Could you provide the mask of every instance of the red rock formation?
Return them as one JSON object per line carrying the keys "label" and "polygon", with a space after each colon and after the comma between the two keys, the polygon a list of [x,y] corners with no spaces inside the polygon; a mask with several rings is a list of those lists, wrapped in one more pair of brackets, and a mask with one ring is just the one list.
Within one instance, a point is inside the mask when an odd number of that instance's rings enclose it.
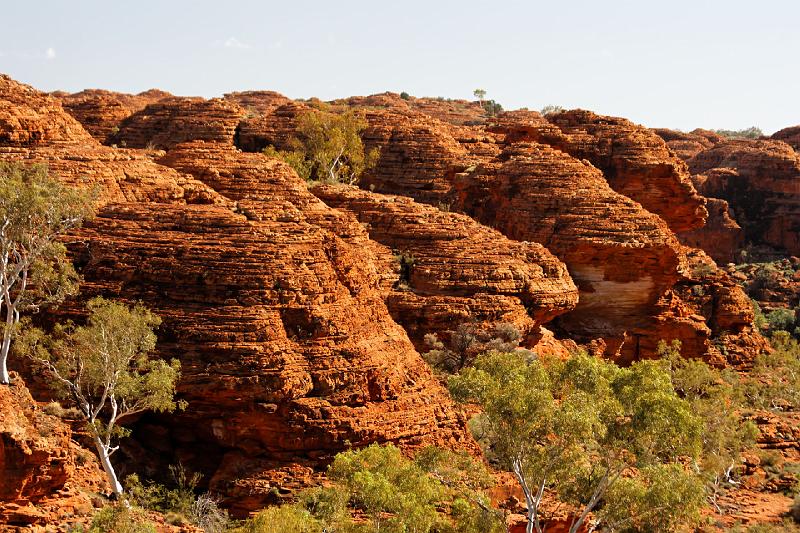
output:
{"label": "red rock formation", "polygon": [[[134,433],[146,446],[126,445],[127,454],[146,453],[141,459],[153,469],[177,456],[189,467],[208,474],[221,492],[227,487],[230,458],[241,455],[287,465],[317,460],[348,445],[390,441],[410,446],[427,442],[468,446],[461,418],[455,413],[445,393],[384,305],[383,267],[371,252],[365,230],[353,219],[327,207],[305,189],[305,184],[285,165],[256,154],[241,154],[225,140],[205,150],[193,147],[191,161],[180,163],[180,147],[162,161],[192,172],[208,185],[132,151],[101,147],[51,99],[47,98],[36,125],[42,131],[55,131],[51,123],[75,124],[79,134],[62,148],[55,144],[0,148],[0,159],[50,162],[53,173],[72,183],[80,183],[79,175],[103,186],[98,216],[70,239],[69,247],[84,278],[82,297],[103,296],[145,301],[164,319],[157,351],[162,356],[180,358],[184,370],[178,393],[190,403],[185,413],[164,418],[148,416],[137,423],[150,429]],[[10,82],[0,89],[0,108],[22,108],[20,114],[33,114],[15,94],[32,90]],[[143,136],[174,146],[177,125],[165,118],[162,126]],[[184,110],[204,102],[166,100],[155,107]],[[268,500],[269,488],[250,497],[248,505]]]}
{"label": "red rock formation", "polygon": [[274,146],[279,149],[289,149],[288,141],[295,135],[295,119],[299,113],[309,109],[306,105],[298,102],[289,102],[273,109],[260,114],[255,114],[242,120],[239,125],[236,145],[243,150],[249,152],[259,152],[268,146]]}
{"label": "red rock formation", "polygon": [[130,115],[142,109],[149,104],[154,103],[164,98],[173,96],[169,93],[153,89],[134,95],[94,89],[71,94],[54,94],[61,102],[65,110],[80,122],[89,133],[100,142],[106,142],[112,134],[116,132],[121,122]]}
{"label": "red rock formation", "polygon": [[6,75],[0,74],[0,146],[28,146],[43,143],[56,143],[68,141],[87,141],[91,138],[76,120],[65,113],[53,98],[24,85],[19,84]]}
{"label": "red rock formation", "polygon": [[682,160],[687,161],[699,153],[712,147],[716,144],[725,140],[722,136],[710,130],[696,129],[689,133],[661,128],[651,130],[662,138],[670,149]]}
{"label": "red rock formation", "polygon": [[793,255],[800,255],[800,155],[784,142],[768,140],[732,140],[718,144],[714,147],[697,155],[687,163],[694,174],[697,187],[705,195],[726,200],[733,211],[735,218],[744,230],[747,241],[758,244],[765,244],[784,250]]}
{"label": "red rock formation", "polygon": [[773,134],[771,138],[775,140],[779,140],[785,142],[793,147],[796,151],[800,152],[800,126],[791,126],[783,129]]}
{"label": "red rock formation", "polygon": [[506,142],[531,141],[549,145],[578,159],[586,159],[602,172],[612,189],[640,203],[649,211],[662,217],[674,232],[686,231],[702,226],[707,215],[703,198],[695,191],[684,163],[672,155],[662,139],[651,131],[621,118],[602,116],[584,110],[574,110],[549,115],[545,118],[535,112],[519,111],[502,114],[488,129],[506,135]]}
{"label": "red rock formation", "polygon": [[93,508],[89,498],[83,491],[102,490],[106,488],[103,475],[93,455],[72,442],[70,426],[59,418],[45,413],[37,407],[21,378],[14,373],[11,386],[0,386],[0,523],[9,526],[45,525],[62,521],[76,514],[91,514]]}
{"label": "red rock formation", "polygon": [[720,265],[737,261],[738,253],[745,244],[744,232],[737,222],[732,218],[728,202],[717,198],[706,198],[706,205],[709,215],[705,225],[700,228],[678,234],[679,239],[686,245],[704,250]]}
{"label": "red rock formation", "polygon": [[254,118],[259,115],[267,115],[271,113],[280,106],[290,104],[294,101],[279,93],[272,91],[245,91],[243,92],[234,92],[225,94],[223,99],[235,103],[244,109],[247,114],[245,118]]}
{"label": "red rock formation", "polygon": [[461,323],[484,322],[486,330],[499,323],[512,323],[525,335],[538,326],[573,308],[577,301],[577,291],[564,265],[542,246],[534,243],[511,241],[498,232],[482,226],[467,216],[443,211],[402,197],[381,195],[345,186],[317,186],[311,191],[329,206],[352,213],[368,230],[370,238],[388,247],[384,253],[395,253],[401,276],[388,300],[391,314],[409,333],[419,348],[423,348],[424,334],[452,331]]}
{"label": "red rock formation", "polygon": [[181,142],[193,140],[205,140],[233,144],[236,131],[240,121],[247,113],[235,103],[218,98],[207,100],[200,98],[172,97],[160,100],[133,114],[122,122],[117,133],[109,137],[109,142],[124,146],[138,148],[150,147],[167,149]]}

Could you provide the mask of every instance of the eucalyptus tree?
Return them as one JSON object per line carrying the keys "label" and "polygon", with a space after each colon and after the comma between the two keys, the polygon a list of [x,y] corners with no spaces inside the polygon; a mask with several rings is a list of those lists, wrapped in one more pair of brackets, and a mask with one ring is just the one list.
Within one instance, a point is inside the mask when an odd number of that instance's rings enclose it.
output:
{"label": "eucalyptus tree", "polygon": [[28,166],[20,163],[0,163],[0,314],[2,337],[0,344],[0,383],[9,384],[8,359],[12,344],[24,314],[36,311],[43,306],[59,302],[76,291],[78,278],[66,254],[66,248],[59,239],[67,232],[79,226],[92,215],[92,195],[89,191],[72,188],[49,176],[46,167],[39,165]]}

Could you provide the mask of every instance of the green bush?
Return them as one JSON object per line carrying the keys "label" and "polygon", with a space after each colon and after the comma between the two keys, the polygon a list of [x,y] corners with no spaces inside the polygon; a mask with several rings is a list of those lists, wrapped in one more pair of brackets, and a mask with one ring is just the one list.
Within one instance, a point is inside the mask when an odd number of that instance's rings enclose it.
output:
{"label": "green bush", "polygon": [[90,528],[87,533],[156,533],[156,528],[154,524],[148,520],[145,514],[141,509],[134,507],[129,507],[123,504],[119,503],[115,505],[109,505],[103,508],[94,515]]}
{"label": "green bush", "polygon": [[366,151],[359,135],[369,126],[362,113],[352,109],[338,114],[323,108],[310,110],[300,113],[296,118],[296,134],[289,142],[290,150],[279,150],[272,146],[266,147],[263,152],[267,156],[281,159],[294,168],[299,176],[309,181],[355,184],[364,172],[373,167],[378,161],[379,153],[377,149]]}

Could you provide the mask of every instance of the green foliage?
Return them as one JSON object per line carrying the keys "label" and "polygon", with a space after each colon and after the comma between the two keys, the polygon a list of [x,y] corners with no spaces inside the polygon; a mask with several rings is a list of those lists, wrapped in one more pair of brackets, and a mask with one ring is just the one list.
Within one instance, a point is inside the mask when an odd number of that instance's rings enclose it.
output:
{"label": "green foliage", "polygon": [[436,334],[427,334],[424,340],[430,351],[423,354],[423,358],[436,370],[452,374],[471,364],[478,355],[487,351],[512,352],[518,348],[521,338],[521,334],[513,324],[499,323],[490,331],[481,330],[474,325],[465,323],[458,326],[455,331],[451,332],[447,343],[441,342]]}
{"label": "green foliage", "polygon": [[122,417],[149,410],[158,412],[171,411],[183,405],[174,401],[175,386],[180,374],[180,363],[175,359],[169,363],[160,359],[151,359],[149,355],[156,345],[156,337],[153,330],[160,324],[160,319],[141,304],[130,308],[121,303],[95,298],[88,303],[89,317],[86,326],[65,325],[56,327],[53,336],[47,336],[40,330],[29,328],[20,340],[24,351],[53,378],[53,386],[78,408],[94,441],[111,486],[115,493],[121,494],[123,489],[108,458],[117,449],[111,445],[114,439],[129,433],[116,423]]}
{"label": "green foliage", "polygon": [[563,107],[555,105],[546,105],[540,110],[540,114],[544,116],[558,114],[564,111]]}
{"label": "green foliage", "polygon": [[46,167],[39,165],[28,166],[21,164],[0,162],[0,314],[2,322],[2,344],[0,348],[1,382],[6,383],[8,379],[6,363],[13,339],[18,332],[21,316],[44,306],[57,303],[77,291],[78,277],[66,256],[66,248],[58,238],[93,215],[92,194],[66,186],[56,179],[50,178]]}
{"label": "green foliage", "polygon": [[[483,410],[474,426],[488,456],[500,466],[515,474],[528,500],[529,520],[540,523],[539,507],[543,491],[548,488],[555,490],[564,502],[584,509],[572,529],[580,527],[589,511],[595,511],[600,520],[611,520],[609,499],[614,493],[610,491],[622,477],[635,477],[636,472],[648,468],[657,469],[698,458],[702,445],[702,420],[692,412],[691,405],[674,392],[669,374],[660,362],[640,361],[625,369],[580,352],[564,362],[556,358],[533,359],[522,354],[490,352],[476,358],[473,368],[466,368],[449,380],[450,389],[456,400],[479,404]],[[668,502],[654,502],[663,491],[645,490],[639,492],[650,498],[641,502],[642,507],[658,504],[661,513],[637,518],[649,527],[658,525],[647,521],[670,522],[695,517],[697,496],[692,492],[698,484],[686,482],[672,489],[685,492],[678,495],[688,506],[679,510],[667,508]],[[648,487],[656,481],[640,478],[641,486]]]}
{"label": "green foliage", "polygon": [[724,137],[731,139],[757,139],[764,136],[763,132],[760,128],[754,126],[739,130],[730,130],[722,129],[712,130],[716,133]]}
{"label": "green foliage", "polygon": [[141,509],[134,507],[129,507],[121,503],[119,504],[106,506],[96,513],[89,528],[88,533],[156,533],[156,528],[154,524],[148,520],[145,514]]}
{"label": "green foliage", "polygon": [[487,91],[483,89],[478,88],[473,91],[473,94],[475,98],[479,99],[479,101],[483,102],[484,98],[486,97]]}
{"label": "green foliage", "polygon": [[705,481],[709,498],[713,504],[722,489],[728,488],[734,484],[743,451],[755,445],[758,429],[751,421],[741,421],[740,411],[746,401],[740,376],[729,369],[719,370],[711,367],[702,361],[682,358],[680,354],[681,343],[675,339],[671,344],[661,341],[658,346],[658,355],[668,363],[673,385],[677,393],[690,404],[693,413],[701,419],[703,424],[702,452],[698,460],[698,465]]}
{"label": "green foliage", "polygon": [[409,100],[410,98],[410,96],[408,92],[403,91],[403,92],[400,93],[400,98],[405,100]]}
{"label": "green foliage", "polygon": [[236,528],[232,529],[230,533],[285,533],[289,532],[298,533],[323,533],[322,524],[312,516],[308,511],[297,505],[284,505],[276,507],[270,507],[259,513],[255,517]]}
{"label": "green foliage", "polygon": [[678,530],[680,525],[696,523],[700,519],[699,511],[705,501],[702,481],[695,475],[680,465],[674,463],[663,465],[652,465],[639,470],[637,476],[622,478],[610,488],[606,499],[607,505],[603,508],[602,515],[610,530],[621,533],[632,532],[672,532]]}
{"label": "green foliage", "polygon": [[373,167],[377,162],[379,155],[377,148],[366,152],[360,137],[361,132],[369,126],[362,113],[351,109],[338,114],[323,109],[314,109],[299,114],[296,119],[296,127],[297,135],[289,141],[290,150],[278,150],[270,146],[263,151],[268,156],[281,159],[293,167],[302,178],[312,181],[355,184],[364,172]]}
{"label": "green foliage", "polygon": [[753,408],[778,409],[790,409],[800,407],[800,344],[785,331],[779,331],[773,334],[771,341],[773,349],[772,353],[764,353],[757,356],[744,384],[746,397],[749,403]]}
{"label": "green foliage", "polygon": [[[414,460],[406,459],[397,447],[374,445],[362,449],[340,453],[328,469],[328,478],[334,485],[307,490],[300,494],[297,503],[269,509],[242,526],[236,533],[258,533],[278,531],[294,531],[352,533],[369,532],[400,533],[498,533],[505,531],[502,518],[492,507],[484,491],[493,484],[489,473],[467,455],[431,448],[423,449]],[[352,514],[360,516],[360,520],[353,520]]]}
{"label": "green foliage", "polygon": [[794,310],[782,308],[778,308],[766,315],[766,321],[770,332],[784,331],[789,332],[793,332],[796,326],[797,322],[796,314]]}
{"label": "green foliage", "polygon": [[757,301],[751,298],[751,303],[753,308],[754,318],[754,325],[760,332],[764,332],[768,326],[766,317]]}
{"label": "green foliage", "polygon": [[502,112],[504,107],[500,104],[494,100],[486,100],[481,103],[483,108],[489,116],[495,116]]}
{"label": "green foliage", "polygon": [[227,513],[219,507],[216,501],[207,494],[196,495],[197,486],[202,477],[198,473],[191,474],[181,465],[169,467],[174,486],[170,487],[153,482],[142,482],[136,473],[128,476],[125,481],[128,501],[140,507],[164,514],[170,523],[177,525],[182,525],[190,523],[199,526],[205,533],[220,533],[226,530],[229,524]]}

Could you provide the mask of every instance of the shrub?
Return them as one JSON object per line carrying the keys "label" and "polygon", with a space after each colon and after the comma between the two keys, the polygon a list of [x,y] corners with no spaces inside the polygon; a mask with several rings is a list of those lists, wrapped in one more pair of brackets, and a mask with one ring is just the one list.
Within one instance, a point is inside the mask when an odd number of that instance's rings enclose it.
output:
{"label": "shrub", "polygon": [[404,91],[400,93],[400,98],[405,100],[409,100],[410,98],[410,94]]}
{"label": "shrub", "polygon": [[782,331],[793,332],[795,327],[796,321],[795,311],[788,309],[780,308],[772,311],[766,315],[766,320],[770,332]]}
{"label": "shrub", "polygon": [[718,129],[713,131],[718,134],[729,139],[757,139],[764,136],[763,132],[760,128],[753,126],[739,130],[734,130]]}
{"label": "shrub", "polygon": [[129,507],[120,503],[115,505],[109,505],[103,508],[95,514],[90,527],[88,533],[156,533],[156,528],[154,524],[148,520],[145,514],[141,509],[134,507]]}
{"label": "shrub", "polygon": [[264,153],[269,156],[281,159],[293,167],[302,178],[310,181],[355,184],[364,172],[373,167],[377,163],[379,152],[375,149],[366,152],[359,135],[368,125],[362,113],[353,110],[349,110],[339,114],[328,111],[323,107],[300,113],[296,119],[296,136],[289,141],[290,150],[278,150],[272,146],[265,148]]}
{"label": "shrub", "polygon": [[555,105],[546,105],[541,109],[540,114],[544,116],[552,115],[560,113],[564,111],[563,107]]}

